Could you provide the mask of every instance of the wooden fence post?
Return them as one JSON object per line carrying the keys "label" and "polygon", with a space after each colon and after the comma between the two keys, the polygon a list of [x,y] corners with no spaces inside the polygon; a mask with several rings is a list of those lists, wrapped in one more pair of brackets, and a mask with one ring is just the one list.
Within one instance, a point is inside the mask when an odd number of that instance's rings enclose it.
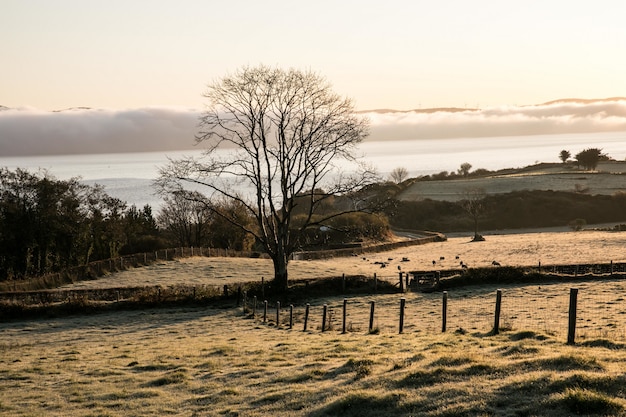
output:
{"label": "wooden fence post", "polygon": [[325,304],[323,305],[323,309],[322,326],[321,331],[324,332],[326,328],[327,316],[327,312],[328,308],[327,304]]}
{"label": "wooden fence post", "polygon": [[342,276],[342,294],[344,294],[346,290],[346,280],[345,273],[343,273]]}
{"label": "wooden fence post", "polygon": [[303,331],[305,332],[307,331],[308,321],[310,309],[310,305],[308,302],[306,305],[305,312],[304,323],[304,327]]}
{"label": "wooden fence post", "polygon": [[263,319],[263,323],[266,323],[267,319],[268,301],[266,300],[264,300],[264,310]]}
{"label": "wooden fence post", "polygon": [[373,332],[374,322],[375,304],[375,301],[371,301],[370,304],[370,315],[369,322],[368,333],[372,333]]}
{"label": "wooden fence post", "polygon": [[293,327],[293,313],[294,307],[292,303],[290,306],[290,312],[289,327],[290,331]]}
{"label": "wooden fence post", "polygon": [[495,335],[499,334],[499,330],[500,314],[501,310],[502,290],[498,288],[496,295],[496,299],[495,314],[494,321],[493,334]]}
{"label": "wooden fence post", "polygon": [[570,291],[569,314],[568,336],[567,340],[567,344],[571,345],[575,344],[575,337],[577,314],[577,302],[578,288],[571,288]]}
{"label": "wooden fence post", "polygon": [[448,296],[448,292],[443,290],[442,316],[442,333],[446,332],[447,322],[447,312]]}
{"label": "wooden fence post", "polygon": [[277,301],[276,306],[276,327],[279,328],[280,326],[280,305],[281,307],[280,301]]}
{"label": "wooden fence post", "polygon": [[404,287],[403,274],[402,272],[399,272],[399,288],[401,293],[405,292],[404,291]]}
{"label": "wooden fence post", "polygon": [[404,316],[406,299],[405,298],[401,298],[400,303],[400,310],[399,329],[399,334],[401,334],[403,333],[404,323]]}
{"label": "wooden fence post", "polygon": [[254,317],[256,316],[257,302],[257,296],[253,296],[253,309],[252,316]]}
{"label": "wooden fence post", "polygon": [[343,300],[342,320],[342,334],[345,334],[346,332],[346,328],[347,308],[347,300],[345,297]]}
{"label": "wooden fence post", "polygon": [[374,274],[374,292],[377,292],[377,282],[378,282],[377,278],[377,274],[375,272]]}

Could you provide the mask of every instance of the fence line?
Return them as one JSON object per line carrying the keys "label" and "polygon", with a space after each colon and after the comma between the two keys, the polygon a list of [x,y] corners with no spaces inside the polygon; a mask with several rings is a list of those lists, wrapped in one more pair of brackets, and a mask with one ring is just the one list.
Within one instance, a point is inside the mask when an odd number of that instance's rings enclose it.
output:
{"label": "fence line", "polygon": [[[485,335],[510,334],[519,337],[553,338],[569,344],[584,341],[603,343],[626,343],[626,322],[623,318],[626,314],[626,282],[617,281],[605,283],[599,291],[596,284],[583,284],[576,288],[568,288],[564,285],[513,287],[484,290],[468,289],[427,294],[409,293],[400,295],[357,296],[334,301],[322,301],[318,304],[307,303],[306,308],[290,305],[281,308],[289,308],[290,315],[280,314],[280,303],[275,308],[277,321],[267,318],[264,322],[277,328],[313,332],[333,331],[343,334],[348,332],[377,333],[409,333],[432,334],[444,332],[473,333]],[[250,309],[244,309],[244,314],[254,316]]]}
{"label": "fence line", "polygon": [[260,252],[248,251],[237,251],[228,249],[196,247],[177,247],[148,252],[122,256],[115,258],[93,261],[85,265],[68,268],[60,272],[47,274],[22,280],[0,282],[0,292],[34,290],[59,287],[63,285],[85,280],[94,279],[109,273],[149,265],[161,261],[170,261],[175,259],[198,256],[209,257],[234,257],[257,258],[267,257]]}

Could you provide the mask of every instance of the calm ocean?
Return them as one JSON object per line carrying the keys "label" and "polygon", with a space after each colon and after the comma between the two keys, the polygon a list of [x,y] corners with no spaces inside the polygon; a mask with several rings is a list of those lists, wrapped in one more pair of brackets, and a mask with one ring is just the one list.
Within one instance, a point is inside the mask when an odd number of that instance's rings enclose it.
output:
{"label": "calm ocean", "polygon": [[[368,141],[360,145],[358,152],[361,160],[371,163],[384,178],[396,167],[407,167],[411,177],[445,171],[456,171],[462,163],[469,162],[474,169],[481,168],[492,170],[527,166],[539,162],[558,162],[561,149],[569,150],[573,156],[585,148],[599,148],[615,160],[626,159],[626,132],[604,132],[591,134],[569,134],[476,138],[443,139],[403,141]],[[149,203],[156,211],[161,203],[160,197],[155,195],[150,183],[158,176],[158,169],[168,163],[168,158],[176,159],[184,155],[200,155],[200,151],[159,152],[85,155],[73,155],[0,158],[0,165],[9,169],[22,168],[34,171],[45,169],[60,180],[80,176],[84,182],[91,185],[97,183],[103,185],[109,194],[139,207]]]}

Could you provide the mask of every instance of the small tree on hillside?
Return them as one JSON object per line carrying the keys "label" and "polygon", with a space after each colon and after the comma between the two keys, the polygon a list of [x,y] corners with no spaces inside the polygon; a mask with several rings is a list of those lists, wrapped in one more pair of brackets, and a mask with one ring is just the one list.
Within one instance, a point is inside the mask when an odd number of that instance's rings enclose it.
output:
{"label": "small tree on hillside", "polygon": [[484,211],[484,206],[483,201],[486,196],[485,190],[481,188],[467,190],[463,195],[463,200],[461,200],[459,204],[472,219],[474,224],[474,236],[473,241],[485,241],[484,237],[478,233],[478,222],[480,217]]}
{"label": "small tree on hillside", "polygon": [[562,150],[559,155],[560,160],[564,163],[566,163],[569,158],[571,157],[571,153],[567,150]]}
{"label": "small tree on hillside", "polygon": [[466,162],[461,164],[459,169],[458,170],[458,174],[464,177],[467,177],[472,167],[472,166],[470,163]]}
{"label": "small tree on hillside", "polygon": [[403,167],[398,167],[393,170],[392,170],[390,174],[390,178],[394,183],[399,184],[403,182],[408,176],[409,174],[407,169]]}
{"label": "small tree on hillside", "polygon": [[601,149],[595,148],[589,148],[580,152],[575,156],[578,166],[582,166],[584,169],[591,170],[596,170],[599,161],[608,159],[607,155],[601,153]]}

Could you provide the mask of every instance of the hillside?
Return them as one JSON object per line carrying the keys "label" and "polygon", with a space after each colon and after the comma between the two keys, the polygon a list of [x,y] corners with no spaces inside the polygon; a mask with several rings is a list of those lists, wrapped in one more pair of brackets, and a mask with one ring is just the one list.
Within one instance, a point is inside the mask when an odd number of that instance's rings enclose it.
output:
{"label": "hillside", "polygon": [[462,200],[468,191],[479,189],[484,191],[486,195],[497,195],[516,191],[531,190],[577,192],[592,195],[612,195],[618,192],[626,190],[626,162],[611,161],[599,163],[597,171],[586,171],[578,168],[572,164],[540,164],[524,168],[499,171],[493,174],[457,179],[415,181],[396,196],[399,201],[418,201],[427,199],[454,202]]}

